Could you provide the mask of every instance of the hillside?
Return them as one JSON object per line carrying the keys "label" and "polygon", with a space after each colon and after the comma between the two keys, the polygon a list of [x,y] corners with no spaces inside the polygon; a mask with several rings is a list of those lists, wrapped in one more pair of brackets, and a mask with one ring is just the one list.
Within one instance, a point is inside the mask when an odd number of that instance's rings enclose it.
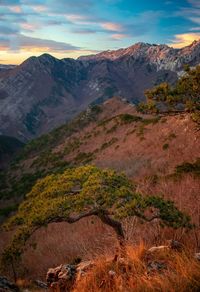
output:
{"label": "hillside", "polygon": [[4,201],[11,199],[19,202],[28,191],[37,179],[44,176],[49,173],[58,173],[71,166],[76,166],[88,164],[94,164],[103,168],[112,168],[118,171],[124,171],[131,179],[140,180],[147,177],[162,176],[168,175],[174,172],[177,166],[187,162],[194,163],[199,156],[199,145],[200,133],[197,125],[192,119],[190,113],[183,113],[175,115],[165,114],[150,115],[138,113],[134,106],[126,101],[116,97],[106,101],[103,105],[91,107],[69,123],[54,130],[50,133],[28,143],[17,159],[8,170],[1,178],[1,196]]}
{"label": "hillside", "polygon": [[[199,86],[199,66],[189,71],[171,87],[167,82],[146,91],[147,102],[136,106],[124,99],[113,97],[101,104],[90,106],[71,121],[36,139],[29,142],[12,162],[7,170],[0,174],[1,220],[7,231],[1,230],[1,267],[4,274],[13,279],[26,278],[17,284],[32,291],[38,291],[34,284],[36,279],[44,281],[46,273],[48,286],[55,285],[54,291],[70,286],[70,291],[82,290],[109,291],[111,286],[114,291],[118,291],[118,285],[137,287],[137,291],[143,291],[143,287],[160,287],[161,291],[170,290],[172,286],[190,291],[199,287],[199,270],[198,255],[200,238],[199,219],[200,163],[199,148],[200,142],[199,119]],[[164,243],[164,251],[153,256],[148,251],[152,245],[161,245],[161,251]],[[81,264],[87,267],[89,260],[89,267],[82,278],[78,277]],[[183,262],[187,263],[185,271],[181,267]],[[136,282],[131,281],[133,273],[136,278]],[[177,104],[183,107],[177,110]],[[160,105],[166,109],[160,111]],[[150,106],[153,100],[154,106]],[[55,269],[48,269],[57,266]]]}
{"label": "hillside", "polygon": [[[69,123],[27,144],[20,155],[1,178],[1,214],[2,218],[15,212],[17,205],[23,201],[25,195],[35,185],[28,198],[33,198],[33,203],[38,201],[37,213],[26,212],[26,205],[24,200],[17,217],[21,223],[21,216],[25,219],[28,213],[27,223],[35,222],[46,225],[43,221],[39,221],[33,216],[43,216],[40,220],[44,220],[43,215],[57,212],[53,201],[57,202],[70,185],[70,179],[75,183],[72,194],[77,194],[79,191],[81,179],[76,171],[76,177],[80,180],[76,183],[72,176],[66,180],[64,175],[69,175],[68,167],[90,164],[98,166],[102,169],[109,167],[120,172],[125,172],[134,184],[133,189],[147,197],[157,195],[162,198],[171,199],[183,211],[191,216],[192,223],[196,224],[196,231],[173,230],[167,227],[161,229],[158,221],[141,224],[140,220],[132,218],[122,220],[125,237],[130,243],[136,245],[143,240],[147,246],[166,243],[166,239],[176,238],[180,240],[191,252],[198,251],[199,234],[198,208],[200,184],[199,179],[199,159],[200,134],[197,123],[192,120],[190,113],[166,114],[140,114],[133,105],[122,99],[115,97],[101,105],[91,107]],[[64,263],[72,261],[79,256],[84,260],[92,259],[104,255],[109,258],[113,251],[113,246],[116,246],[116,240],[113,231],[93,215],[91,218],[84,218],[72,225],[68,223],[60,222],[48,224],[47,228],[43,227],[35,232],[28,244],[23,256],[18,273],[31,280],[36,279],[44,280],[48,268]],[[10,239],[10,233],[1,232],[3,240],[0,247],[1,251]],[[63,198],[65,202],[58,214],[61,216],[67,201]],[[41,192],[41,188],[43,184],[47,187],[47,191]],[[47,195],[47,199],[41,205],[40,200]],[[90,167],[86,165],[86,172],[88,176]],[[38,178],[45,178],[35,184]],[[119,180],[123,184],[127,183],[123,180]],[[34,199],[35,195],[39,195],[38,199]],[[43,212],[49,207],[47,214]],[[87,185],[84,185],[87,193]],[[115,194],[115,188],[111,193]],[[109,181],[113,188],[113,183]],[[97,270],[99,264],[97,260]],[[99,273],[95,269],[94,273]],[[54,181],[57,185],[53,186]]]}
{"label": "hillside", "polygon": [[6,136],[0,135],[0,169],[2,169],[7,166],[7,165],[13,158],[15,156],[19,153],[20,149],[22,149],[24,145],[24,143],[13,137]]}
{"label": "hillside", "polygon": [[188,64],[192,66],[199,64],[200,42],[195,42],[189,46],[182,49],[174,49],[164,45],[152,45],[143,43],[139,43],[127,48],[114,51],[103,52],[94,56],[82,57],[77,60],[69,59],[57,59],[48,54],[44,54],[38,57],[32,57],[28,59],[19,66],[11,67],[7,70],[0,71],[0,132],[5,135],[15,136],[21,140],[26,141],[46,133],[70,120],[79,113],[87,108],[90,103],[100,103],[115,95],[125,98],[135,104],[145,99],[144,94],[144,90],[162,82],[166,81],[172,84],[176,81],[178,76],[182,74],[184,65]]}

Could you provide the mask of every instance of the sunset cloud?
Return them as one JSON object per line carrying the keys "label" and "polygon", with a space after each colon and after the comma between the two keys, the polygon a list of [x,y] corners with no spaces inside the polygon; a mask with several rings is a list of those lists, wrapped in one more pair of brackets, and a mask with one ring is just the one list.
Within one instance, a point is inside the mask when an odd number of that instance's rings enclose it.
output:
{"label": "sunset cloud", "polygon": [[9,7],[10,11],[17,13],[21,13],[22,11],[22,10],[21,6],[11,6]]}
{"label": "sunset cloud", "polygon": [[128,35],[124,34],[112,34],[111,38],[117,40],[121,40],[128,37]]}
{"label": "sunset cloud", "polygon": [[100,24],[103,29],[110,31],[115,31],[117,32],[122,31],[122,25],[117,23],[107,22],[102,23]]}
{"label": "sunset cloud", "polygon": [[200,33],[184,33],[186,34],[181,34],[175,35],[175,38],[169,45],[175,48],[181,48],[189,45],[195,40],[199,40],[200,38]]}
{"label": "sunset cloud", "polygon": [[18,60],[25,58],[32,53],[36,55],[46,51],[50,53],[65,57],[66,52],[72,56],[77,56],[87,51],[99,51],[127,47],[137,42],[164,43],[171,41],[172,46],[177,47],[185,46],[197,38],[199,38],[200,28],[200,0],[192,0],[174,1],[164,0],[153,1],[150,6],[149,0],[142,0],[137,3],[130,0],[51,0],[0,0],[0,57],[3,51],[6,61],[13,56],[16,52],[21,56]]}

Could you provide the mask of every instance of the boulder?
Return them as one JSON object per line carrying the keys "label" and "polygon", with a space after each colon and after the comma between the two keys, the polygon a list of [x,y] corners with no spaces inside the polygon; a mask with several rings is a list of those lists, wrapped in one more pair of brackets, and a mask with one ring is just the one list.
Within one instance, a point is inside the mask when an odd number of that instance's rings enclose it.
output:
{"label": "boulder", "polygon": [[148,252],[152,253],[163,250],[168,250],[169,248],[169,246],[157,246],[153,247],[152,246],[149,250],[148,248]]}
{"label": "boulder", "polygon": [[194,258],[199,261],[200,261],[200,253],[195,253]]}
{"label": "boulder", "polygon": [[75,278],[76,272],[76,267],[75,265],[65,264],[66,265],[61,265],[55,268],[50,268],[47,273],[46,279],[48,287],[52,290],[50,291],[70,291],[70,288],[73,284]]}
{"label": "boulder", "polygon": [[0,276],[0,292],[18,292],[19,290],[19,288],[13,283],[9,281],[6,277],[2,276]]}

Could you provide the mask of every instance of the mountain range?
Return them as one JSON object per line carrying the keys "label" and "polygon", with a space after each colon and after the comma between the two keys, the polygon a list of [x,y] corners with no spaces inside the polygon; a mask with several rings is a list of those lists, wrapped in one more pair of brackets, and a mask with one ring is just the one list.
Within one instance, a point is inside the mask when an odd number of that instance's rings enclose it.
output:
{"label": "mountain range", "polygon": [[50,55],[44,54],[38,57],[31,57],[18,66],[0,66],[0,134],[15,137],[25,142],[40,135],[48,132],[54,128],[63,124],[71,119],[91,104],[98,104],[114,96],[123,97],[132,103],[136,104],[145,99],[144,94],[145,89],[149,88],[164,81],[173,84],[182,73],[185,64],[192,66],[196,65],[200,63],[200,41],[195,41],[191,45],[181,49],[174,49],[165,45],[154,45],[143,43],[139,43],[127,48],[114,51],[106,51],[95,55],[80,57],[76,60],[67,58],[61,60],[57,59]]}

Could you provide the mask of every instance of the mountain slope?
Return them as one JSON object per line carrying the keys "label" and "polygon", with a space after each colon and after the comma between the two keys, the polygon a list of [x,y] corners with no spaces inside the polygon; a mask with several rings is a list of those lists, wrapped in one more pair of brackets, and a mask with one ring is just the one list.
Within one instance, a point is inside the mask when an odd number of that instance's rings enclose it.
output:
{"label": "mountain slope", "polygon": [[200,42],[195,42],[190,46],[180,50],[170,48],[164,45],[152,45],[139,43],[126,49],[101,53],[93,56],[79,58],[78,60],[68,59],[59,60],[49,55],[45,54],[39,57],[31,57],[22,64],[11,69],[0,72],[0,133],[17,137],[25,141],[38,136],[66,122],[83,110],[91,103],[98,103],[115,95],[123,97],[134,103],[144,100],[144,90],[163,81],[174,82],[182,71],[185,63],[192,65],[197,65],[200,61]]}
{"label": "mountain slope", "polygon": [[25,194],[29,191],[37,179],[43,177],[48,174],[61,172],[68,167],[87,164],[94,164],[100,167],[107,167],[112,168],[118,171],[124,171],[130,178],[139,180],[148,177],[168,175],[174,172],[177,166],[187,162],[194,163],[199,156],[200,133],[197,130],[197,125],[192,119],[189,113],[184,113],[176,115],[145,115],[137,112],[135,107],[119,98],[111,98],[102,105],[93,107],[84,112],[72,121],[35,140],[27,144],[16,161],[1,180],[1,190],[0,195],[3,200],[15,197],[17,201],[22,199]]}
{"label": "mountain slope", "polygon": [[8,163],[19,151],[19,150],[23,148],[24,144],[24,143],[13,137],[6,136],[0,135],[0,170],[4,168]]}

